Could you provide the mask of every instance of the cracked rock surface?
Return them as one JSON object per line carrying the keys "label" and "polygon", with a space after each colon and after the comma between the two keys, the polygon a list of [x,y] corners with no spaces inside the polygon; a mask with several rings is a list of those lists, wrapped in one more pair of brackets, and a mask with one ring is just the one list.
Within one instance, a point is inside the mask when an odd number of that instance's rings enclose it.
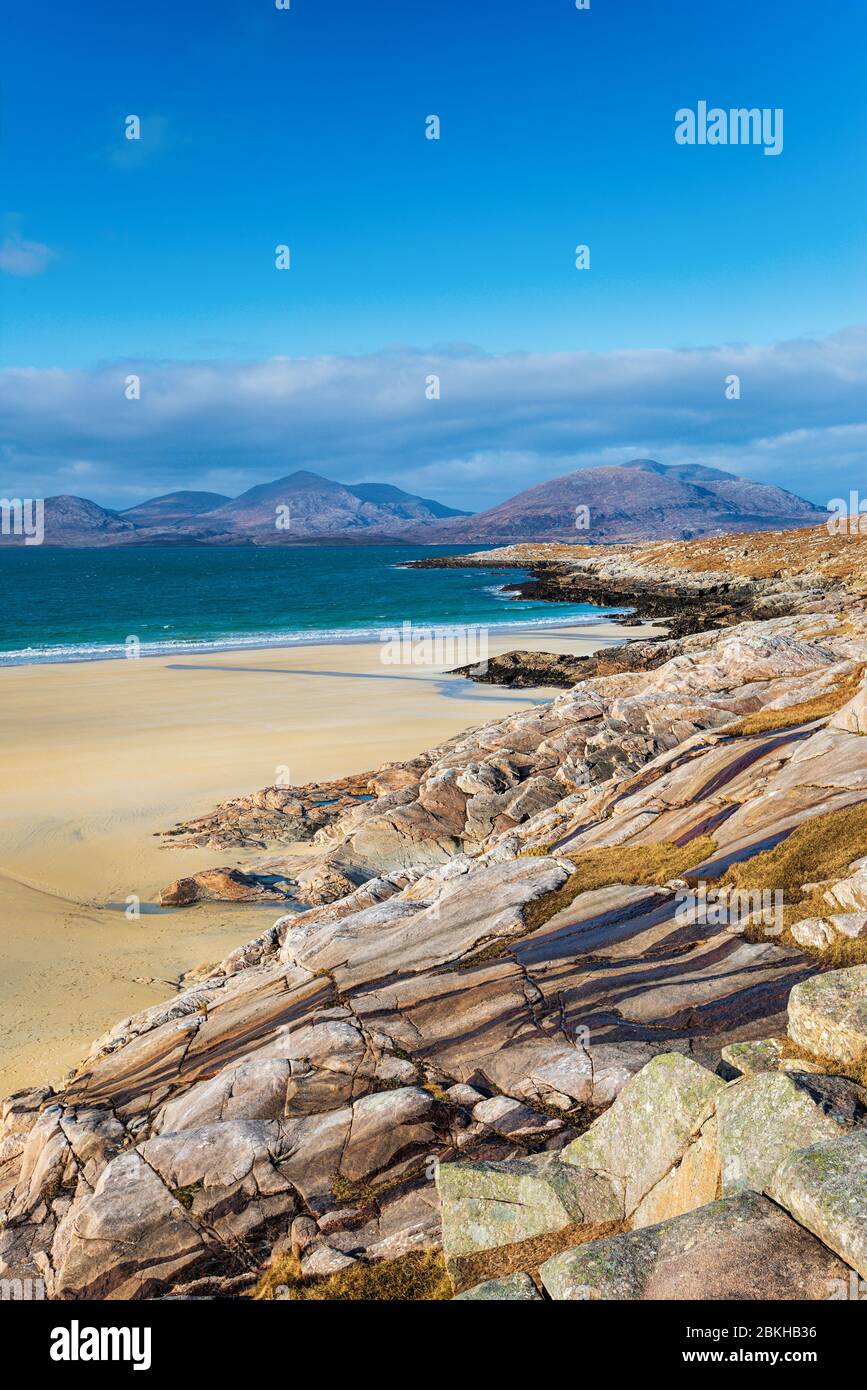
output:
{"label": "cracked rock surface", "polygon": [[[268,882],[280,874],[279,836],[300,837],[282,822],[303,821],[309,855],[291,860],[296,898],[310,909],[285,915],[181,993],[111,1027],[59,1091],[36,1087],[4,1102],[0,1132],[0,1277],[43,1277],[50,1298],[148,1298],[190,1288],[247,1288],[275,1249],[299,1253],[311,1274],[439,1245],[461,1227],[452,1200],[484,1234],[463,1256],[497,1247],[483,1243],[499,1225],[510,1249],[566,1228],[633,1224],[584,1246],[581,1259],[551,1254],[535,1293],[567,1298],[583,1279],[602,1297],[680,1296],[673,1235],[648,1235],[689,1217],[695,1237],[695,1288],[730,1287],[735,1252],[752,1249],[750,1270],[767,1256],[773,1279],[808,1291],[854,1249],[839,1175],[856,1161],[861,1102],[852,1089],[812,1087],[783,1073],[787,1006],[791,1044],[845,1068],[867,1058],[866,965],[827,974],[818,953],[682,910],[683,889],[781,843],[809,818],[867,802],[867,748],[861,668],[867,660],[867,625],[859,607],[843,611],[829,585],[768,579],[764,601],[789,611],[667,641],[661,664],[586,677],[552,701],[467,732],[409,762],[341,783],[234,802],[187,832],[226,850],[256,842],[269,850]],[[631,856],[662,843],[696,855],[676,880],[575,884],[583,856],[604,849]],[[794,1100],[776,1139],[774,1174],[731,1135],[747,1135],[778,1090]],[[867,909],[863,864],[854,863],[825,891],[829,922]],[[813,1193],[813,1169],[788,1157],[793,1142],[812,1153],[817,1140],[837,1156],[825,1190]],[[521,1269],[502,1268],[485,1297],[532,1297]],[[824,716],[808,712],[849,681],[856,694]],[[723,1050],[744,1074],[730,1083],[715,1073]],[[720,1151],[736,1194],[721,1203]],[[770,716],[758,732],[740,732],[743,718]],[[546,1251],[532,1247],[534,1280]]]}

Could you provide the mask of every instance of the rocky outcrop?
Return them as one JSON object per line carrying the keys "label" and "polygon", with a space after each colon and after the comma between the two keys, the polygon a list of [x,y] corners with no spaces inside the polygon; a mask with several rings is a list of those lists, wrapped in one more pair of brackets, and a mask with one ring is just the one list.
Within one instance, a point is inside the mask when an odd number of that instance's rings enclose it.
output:
{"label": "rocky outcrop", "polygon": [[[180,847],[225,849],[231,847],[257,848],[312,839],[318,831],[334,822],[370,794],[369,788],[373,775],[368,773],[321,784],[308,784],[298,787],[275,786],[224,802],[211,813],[177,825],[165,833],[168,840]],[[385,768],[379,775],[379,786],[389,778]],[[399,768],[400,777],[406,777],[405,768]]]}
{"label": "rocky outcrop", "polygon": [[867,964],[842,974],[838,972],[805,981],[793,991],[789,1003],[789,1032],[794,1041],[808,1050],[845,1065],[857,1065],[867,1061]]}
{"label": "rocky outcrop", "polygon": [[847,1136],[790,1153],[773,1175],[768,1189],[771,1196],[828,1247],[842,1257],[848,1266],[867,1280],[867,1133],[861,1130]]}
{"label": "rocky outcrop", "polygon": [[811,1300],[828,1298],[836,1282],[847,1279],[848,1268],[807,1231],[761,1195],[726,1198],[655,1226],[586,1245],[554,1257],[542,1265],[539,1276],[549,1297],[556,1300]]}
{"label": "rocky outcrop", "polygon": [[[864,975],[859,937],[839,935],[830,948],[799,944],[791,928],[827,910],[829,919],[854,913],[867,847],[867,739],[836,711],[851,703],[867,656],[867,626],[858,607],[810,611],[683,637],[662,665],[585,678],[553,700],[469,731],[414,760],[329,787],[272,790],[220,809],[192,832],[245,847],[258,836],[268,856],[243,868],[256,885],[285,881],[297,906],[178,994],[111,1027],[59,1090],[34,1089],[6,1101],[0,1138],[0,1276],[44,1278],[52,1298],[152,1297],[190,1289],[245,1289],[272,1256],[297,1255],[306,1279],[443,1245],[460,1281],[527,1292],[525,1276],[548,1297],[592,1296],[678,1296],[691,1269],[695,1290],[753,1297],[759,1263],[767,1262],[770,1296],[783,1297],[787,1279],[807,1297],[862,1257],[854,1230],[865,1217],[855,1169],[863,1127]],[[705,888],[739,885],[748,869],[785,898],[781,921],[764,926],[761,906],[709,908]],[[318,822],[302,855],[280,857],[259,816]],[[603,1264],[585,1265],[583,1253],[594,1246]]]}
{"label": "rocky outcrop", "polygon": [[845,1078],[815,1074],[766,1072],[728,1086],[717,1102],[717,1129],[722,1192],[728,1196],[746,1188],[759,1191],[764,1190],[783,1158],[793,1151],[842,1136],[867,1124],[867,1089]]}
{"label": "rocky outcrop", "polygon": [[252,902],[285,900],[288,894],[273,882],[229,867],[203,871],[194,875],[177,880],[160,893],[160,906],[187,906],[197,902],[206,901]]}
{"label": "rocky outcrop", "polygon": [[[657,1055],[625,1085],[610,1108],[578,1138],[544,1159],[481,1165],[463,1162],[441,1165],[438,1182],[443,1208],[443,1241],[451,1274],[458,1287],[470,1276],[527,1273],[552,1299],[832,1299],[867,1262],[867,1091],[846,1075],[761,1069],[728,1082],[679,1054]],[[855,969],[827,976],[839,1001],[858,988],[859,972]],[[585,1209],[622,1227],[599,1237],[583,1215]],[[827,1060],[815,1057],[814,1066],[827,1068]],[[573,1169],[568,1185],[562,1170]]]}

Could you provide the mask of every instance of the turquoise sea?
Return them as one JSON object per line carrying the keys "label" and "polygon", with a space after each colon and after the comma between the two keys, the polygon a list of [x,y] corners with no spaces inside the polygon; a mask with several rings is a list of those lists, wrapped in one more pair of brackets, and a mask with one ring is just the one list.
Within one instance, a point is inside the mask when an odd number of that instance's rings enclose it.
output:
{"label": "turquoise sea", "polygon": [[124,657],[127,638],[138,637],[142,655],[379,638],[381,631],[409,622],[416,626],[520,626],[603,621],[605,611],[587,606],[515,601],[504,595],[501,587],[524,576],[523,570],[410,570],[404,563],[428,555],[466,553],[471,548],[392,546],[346,547],[171,547],[68,550],[33,547],[0,549],[0,665]]}

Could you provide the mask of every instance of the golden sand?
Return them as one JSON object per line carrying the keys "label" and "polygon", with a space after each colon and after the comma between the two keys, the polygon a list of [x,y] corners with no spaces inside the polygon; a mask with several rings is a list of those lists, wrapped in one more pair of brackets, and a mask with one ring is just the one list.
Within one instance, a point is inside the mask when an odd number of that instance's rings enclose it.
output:
{"label": "golden sand", "polygon": [[[273,907],[206,904],[169,913],[148,912],[167,882],[193,871],[239,860],[237,853],[167,848],[156,833],[225,799],[273,784],[284,767],[295,784],[339,776],[410,756],[468,728],[550,696],[553,691],[508,691],[417,668],[382,666],[379,644],[344,644],[15,668],[0,670],[0,718],[4,771],[0,802],[0,1093],[62,1076],[79,1061],[91,1041],[116,1020],[169,996],[180,974],[203,961],[214,962],[267,927],[280,912]],[[552,628],[491,636],[491,655],[520,646],[556,652],[586,652],[635,634],[628,628],[602,624],[588,628]],[[131,894],[142,900],[142,916],[129,920],[123,911]]]}

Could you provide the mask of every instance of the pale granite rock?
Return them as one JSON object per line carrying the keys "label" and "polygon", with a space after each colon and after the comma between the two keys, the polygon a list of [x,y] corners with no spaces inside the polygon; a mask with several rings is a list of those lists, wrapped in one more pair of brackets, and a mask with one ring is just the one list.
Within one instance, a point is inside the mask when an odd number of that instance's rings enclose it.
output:
{"label": "pale granite rock", "polygon": [[720,1157],[716,1115],[711,1115],[687,1149],[682,1158],[645,1196],[632,1214],[630,1223],[634,1230],[658,1223],[693,1210],[714,1201],[720,1194]]}
{"label": "pale granite rock", "polygon": [[859,1130],[843,1137],[791,1153],[776,1170],[768,1185],[768,1194],[863,1277],[867,1280],[867,1133]]}
{"label": "pale granite rock", "polygon": [[721,1059],[735,1071],[745,1076],[778,1070],[783,1053],[783,1040],[778,1038],[750,1040],[724,1046],[721,1050]]}
{"label": "pale granite rock", "polygon": [[779,1208],[757,1193],[725,1198],[661,1224],[599,1240],[551,1257],[538,1270],[545,1289],[554,1300],[795,1300],[828,1298],[831,1281],[846,1277],[847,1269],[829,1250]]}
{"label": "pale granite rock", "polygon": [[190,1273],[208,1252],[208,1241],[178,1201],[136,1151],[120,1155],[105,1170],[92,1197],[86,1200],[72,1221],[68,1245],[60,1261],[51,1293],[59,1299],[123,1299],[147,1297],[163,1285]]}
{"label": "pale granite rock", "polygon": [[788,1033],[795,1043],[813,1053],[833,1059],[843,1065],[857,1064],[867,1059],[867,964],[812,977],[795,986],[790,995],[788,1009]]}
{"label": "pale granite rock", "polygon": [[306,1276],[318,1275],[325,1276],[337,1273],[357,1263],[355,1259],[327,1245],[323,1245],[316,1248],[313,1252],[302,1259],[301,1270],[302,1274]]}
{"label": "pale granite rock", "polygon": [[474,1107],[472,1113],[474,1120],[487,1126],[505,1137],[517,1139],[534,1136],[542,1133],[556,1131],[562,1124],[555,1118],[548,1117],[507,1096],[495,1096],[479,1102]]}
{"label": "pale granite rock", "polygon": [[792,936],[799,944],[819,950],[824,950],[836,940],[837,934],[828,920],[811,916],[792,925],[791,932]]}
{"label": "pale granite rock", "polygon": [[747,1077],[728,1086],[717,1101],[717,1114],[722,1190],[724,1197],[745,1189],[763,1192],[779,1164],[792,1152],[825,1140],[830,1140],[867,1125],[867,1090],[846,1078],[777,1071]]}
{"label": "pale granite rock", "polygon": [[624,1183],[626,1215],[630,1215],[644,1198],[681,1159],[711,1113],[718,1097],[725,1088],[724,1080],[679,1053],[665,1053],[654,1058],[626,1084],[612,1105],[585,1133],[562,1150],[563,1162],[600,1171]]}
{"label": "pale granite rock", "polygon": [[590,1238],[623,1222],[622,1192],[604,1176],[560,1162],[558,1155],[544,1155],[502,1162],[477,1162],[441,1163],[438,1168],[437,1185],[441,1201],[443,1248],[450,1268],[456,1272],[467,1257],[478,1252],[518,1244],[566,1227],[575,1230],[575,1239]]}

